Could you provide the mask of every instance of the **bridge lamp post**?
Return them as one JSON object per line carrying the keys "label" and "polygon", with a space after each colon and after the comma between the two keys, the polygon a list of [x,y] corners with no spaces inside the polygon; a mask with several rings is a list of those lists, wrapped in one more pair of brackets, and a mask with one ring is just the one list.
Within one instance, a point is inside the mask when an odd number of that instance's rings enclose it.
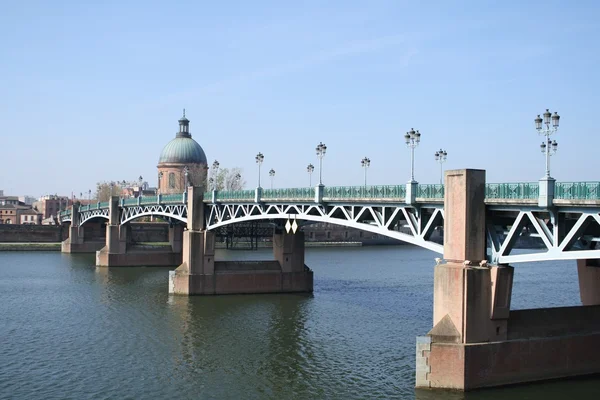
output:
{"label": "bridge lamp post", "polygon": [[139,197],[143,196],[142,195],[142,191],[143,177],[140,175],[138,179],[139,181]]}
{"label": "bridge lamp post", "polygon": [[89,189],[88,192],[88,201],[91,201],[91,189]]}
{"label": "bridge lamp post", "polygon": [[275,170],[273,169],[272,168],[269,172],[269,175],[271,179],[271,191],[273,188],[273,182],[275,174]]}
{"label": "bridge lamp post", "polygon": [[558,131],[560,117],[555,111],[553,115],[547,108],[546,111],[543,115],[543,119],[539,114],[535,120],[536,129],[539,135],[545,136],[545,141],[541,145],[541,150],[546,156],[546,167],[545,180],[550,179],[550,156],[555,154],[557,150],[558,144],[556,141],[551,142],[550,136]]}
{"label": "bridge lamp post", "polygon": [[361,160],[361,167],[364,168],[364,185],[366,188],[367,184],[367,170],[370,166],[370,159],[366,157]]}
{"label": "bridge lamp post", "polygon": [[260,151],[255,157],[256,162],[258,165],[258,188],[262,187],[261,186],[261,164],[262,164],[264,160],[264,156]]}
{"label": "bridge lamp post", "polygon": [[419,145],[420,141],[421,133],[417,130],[416,132],[412,127],[411,130],[404,135],[406,145],[411,151],[411,178],[410,183],[415,183],[414,174],[414,149]]}
{"label": "bridge lamp post", "polygon": [[158,192],[160,195],[161,183],[162,179],[163,175],[164,175],[162,171],[161,170],[158,174]]}
{"label": "bridge lamp post", "polygon": [[322,162],[323,158],[326,154],[327,146],[321,142],[317,145],[316,150],[316,154],[319,159],[319,185],[322,186]]}
{"label": "bridge lamp post", "polygon": [[235,187],[236,189],[234,190],[240,190],[239,183],[241,179],[241,174],[237,173],[236,173],[233,178],[234,182],[234,187],[231,188],[233,191]]}
{"label": "bridge lamp post", "polygon": [[311,163],[309,163],[307,167],[307,171],[309,175],[309,187],[313,186],[312,185],[312,174],[314,171],[314,165]]}
{"label": "bridge lamp post", "polygon": [[447,152],[444,150],[440,149],[440,150],[435,152],[435,161],[437,161],[440,165],[440,184],[443,184],[443,163],[446,162],[447,158]]}
{"label": "bridge lamp post", "polygon": [[218,178],[218,172],[220,165],[220,163],[216,160],[215,160],[212,165],[213,170],[214,184],[213,190],[217,190]]}

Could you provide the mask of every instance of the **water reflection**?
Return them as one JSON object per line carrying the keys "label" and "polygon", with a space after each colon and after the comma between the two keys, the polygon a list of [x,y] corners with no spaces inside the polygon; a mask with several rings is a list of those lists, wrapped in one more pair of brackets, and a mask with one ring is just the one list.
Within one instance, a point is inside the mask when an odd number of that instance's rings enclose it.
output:
{"label": "water reflection", "polygon": [[[231,396],[232,390],[239,390],[238,396],[247,398],[251,394],[242,388],[252,388],[256,396],[266,398],[281,398],[290,393],[290,384],[295,392],[304,393],[309,392],[310,365],[306,360],[311,358],[311,343],[306,331],[306,305],[312,301],[312,296],[304,295],[240,295],[200,297],[171,296],[168,301],[171,312],[176,318],[173,322],[178,331],[180,350],[174,356],[173,363],[177,373],[202,382],[203,386],[214,388],[223,387],[222,396]],[[216,398],[220,393],[213,392]]]}

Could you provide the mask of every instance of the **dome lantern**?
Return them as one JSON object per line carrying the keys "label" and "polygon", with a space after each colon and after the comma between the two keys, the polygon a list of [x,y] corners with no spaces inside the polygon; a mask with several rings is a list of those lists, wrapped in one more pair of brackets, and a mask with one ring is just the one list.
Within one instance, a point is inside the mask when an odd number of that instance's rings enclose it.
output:
{"label": "dome lantern", "polygon": [[183,109],[183,114],[182,118],[179,119],[179,131],[176,136],[177,137],[187,137],[191,138],[191,135],[189,131],[189,120],[186,118],[185,113],[185,109]]}

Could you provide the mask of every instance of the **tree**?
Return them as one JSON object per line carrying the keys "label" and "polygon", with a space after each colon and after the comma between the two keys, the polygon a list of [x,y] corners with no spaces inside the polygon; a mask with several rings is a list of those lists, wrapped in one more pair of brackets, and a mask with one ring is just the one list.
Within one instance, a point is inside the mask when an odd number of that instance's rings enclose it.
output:
{"label": "tree", "polygon": [[213,189],[215,185],[213,180],[216,180],[216,189],[228,191],[233,190],[239,190],[243,189],[247,182],[243,178],[241,172],[243,171],[239,167],[235,167],[230,169],[226,168],[220,168],[215,178],[214,174],[214,170],[212,170],[210,175],[208,186],[209,191]]}
{"label": "tree", "polygon": [[122,190],[121,186],[117,183],[113,182],[98,182],[96,190],[96,197],[97,201],[102,202],[109,201],[111,196],[117,196],[121,194]]}

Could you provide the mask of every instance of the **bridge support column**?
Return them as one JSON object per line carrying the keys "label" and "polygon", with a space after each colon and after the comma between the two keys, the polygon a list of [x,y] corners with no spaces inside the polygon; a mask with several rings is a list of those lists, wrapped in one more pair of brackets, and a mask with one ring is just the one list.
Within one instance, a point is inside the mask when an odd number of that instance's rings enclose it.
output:
{"label": "bridge support column", "polygon": [[202,295],[259,293],[313,292],[313,275],[311,270],[304,265],[304,236],[302,231],[294,235],[277,233],[273,236],[275,261],[215,261],[215,238],[213,233],[204,228],[204,205],[202,197],[202,188],[193,187],[188,189],[188,230],[184,232],[182,264],[169,275],[169,293],[184,295]]}
{"label": "bridge support column", "polygon": [[166,251],[162,249],[135,248],[131,246],[131,226],[128,224],[120,224],[120,218],[119,197],[112,196],[109,205],[109,224],[106,230],[106,242],[104,247],[96,252],[96,266],[102,267],[153,266],[171,266],[178,265],[181,261],[181,251],[177,252],[171,249],[178,246],[180,242],[177,241],[176,229],[173,230],[173,236],[169,231],[169,239],[171,243],[171,248]]}
{"label": "bridge support column", "polygon": [[596,259],[589,260],[585,259],[581,260],[577,260],[577,264],[579,283],[581,303],[585,306],[600,305],[600,260]]}
{"label": "bridge support column", "polygon": [[171,246],[171,251],[175,253],[181,253],[183,248],[183,240],[184,226],[180,224],[176,224],[169,227],[169,243]]}
{"label": "bridge support column", "polygon": [[[434,272],[434,299],[433,328],[426,336],[417,338],[416,367],[416,387],[466,390],[595,373],[600,373],[600,348],[594,344],[600,339],[600,306],[520,310],[510,311],[513,271],[512,267],[488,265],[485,261],[485,206],[484,201],[485,171],[477,170],[446,171],[445,186],[444,263],[437,265]],[[580,277],[592,281],[600,276],[590,262],[579,262]],[[587,304],[598,304],[594,289],[600,287],[600,283],[582,287],[582,303]]]}
{"label": "bridge support column", "polygon": [[84,226],[79,224],[79,203],[74,203],[71,212],[72,220],[69,229],[69,237],[61,243],[61,252],[66,253],[93,253],[102,248],[103,244],[102,242],[94,241],[85,241],[85,233]]}

